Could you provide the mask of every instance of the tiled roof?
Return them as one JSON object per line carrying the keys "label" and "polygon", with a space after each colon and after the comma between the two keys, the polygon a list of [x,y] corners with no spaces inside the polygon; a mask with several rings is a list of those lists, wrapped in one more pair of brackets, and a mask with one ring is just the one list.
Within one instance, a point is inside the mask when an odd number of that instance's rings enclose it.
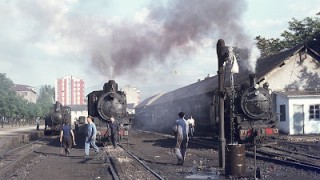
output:
{"label": "tiled roof", "polygon": [[30,91],[36,93],[35,88],[31,87],[32,86],[18,84],[14,84],[13,90],[17,92],[18,91]]}

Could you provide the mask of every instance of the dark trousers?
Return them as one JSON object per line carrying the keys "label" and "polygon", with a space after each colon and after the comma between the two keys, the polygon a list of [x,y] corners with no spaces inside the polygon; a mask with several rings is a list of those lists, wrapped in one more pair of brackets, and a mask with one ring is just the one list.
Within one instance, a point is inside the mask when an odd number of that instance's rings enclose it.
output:
{"label": "dark trousers", "polygon": [[72,146],[72,141],[70,136],[66,136],[66,138],[64,135],[63,140],[63,146],[65,150],[65,153],[69,153],[70,150]]}
{"label": "dark trousers", "polygon": [[117,145],[117,135],[115,133],[111,133],[111,142],[114,147],[118,146]]}
{"label": "dark trousers", "polygon": [[180,161],[183,164],[184,161],[186,156],[186,152],[188,144],[188,140],[186,139],[184,139],[176,138],[176,143],[175,152],[179,163]]}

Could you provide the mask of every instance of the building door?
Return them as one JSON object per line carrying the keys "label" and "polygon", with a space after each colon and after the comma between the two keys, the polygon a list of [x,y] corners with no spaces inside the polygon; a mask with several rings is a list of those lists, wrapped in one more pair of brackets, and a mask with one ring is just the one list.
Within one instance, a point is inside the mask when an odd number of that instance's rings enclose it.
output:
{"label": "building door", "polygon": [[302,105],[293,105],[293,109],[294,113],[293,118],[293,133],[296,134],[304,134],[304,106]]}

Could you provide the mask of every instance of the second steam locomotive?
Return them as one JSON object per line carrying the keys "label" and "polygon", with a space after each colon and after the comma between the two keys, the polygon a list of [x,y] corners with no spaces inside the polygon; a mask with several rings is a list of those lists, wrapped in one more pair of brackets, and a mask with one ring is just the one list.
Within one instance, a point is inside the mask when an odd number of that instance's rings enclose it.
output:
{"label": "second steam locomotive", "polygon": [[94,91],[88,94],[88,115],[94,117],[94,122],[96,125],[98,130],[97,139],[97,143],[105,144],[109,140],[110,136],[110,130],[109,126],[110,122],[110,118],[113,116],[115,118],[115,122],[119,124],[119,136],[118,140],[122,139],[126,136],[128,136],[128,129],[130,128],[129,119],[127,111],[127,103],[126,96],[125,92],[118,90],[118,84],[114,80],[110,80],[104,84],[103,89],[104,90]]}
{"label": "second steam locomotive", "polygon": [[265,83],[263,88],[256,84],[256,79],[254,74],[249,74],[250,84],[243,83],[240,87],[235,90],[227,90],[224,109],[225,115],[225,136],[228,143],[232,143],[255,144],[257,145],[269,143],[275,137],[279,134],[277,126],[277,117],[273,110],[272,96],[268,87],[268,83]]}
{"label": "second steam locomotive", "polygon": [[71,108],[67,106],[63,106],[62,104],[57,101],[53,106],[52,112],[48,114],[45,118],[45,127],[44,134],[46,135],[59,134],[62,127],[64,123],[68,123],[71,124]]}

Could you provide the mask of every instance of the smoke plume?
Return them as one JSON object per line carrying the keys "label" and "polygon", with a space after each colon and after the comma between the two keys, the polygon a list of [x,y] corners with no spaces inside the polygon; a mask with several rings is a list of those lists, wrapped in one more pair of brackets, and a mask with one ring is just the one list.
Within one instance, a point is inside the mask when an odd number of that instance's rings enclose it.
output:
{"label": "smoke plume", "polygon": [[247,7],[245,0],[234,1],[230,0],[175,0],[170,2],[164,7],[160,7],[153,4],[148,8],[148,12],[142,21],[138,22],[118,21],[102,21],[93,32],[100,32],[100,34],[82,35],[79,37],[89,37],[92,39],[86,39],[86,44],[91,54],[92,66],[103,74],[107,74],[112,77],[134,72],[138,73],[142,69],[150,68],[154,64],[160,63],[162,64],[166,62],[169,56],[175,53],[187,55],[196,51],[199,47],[203,46],[202,42],[206,39],[211,39],[215,41],[220,38],[224,38],[227,43],[244,46],[250,49],[251,41],[244,31],[241,20],[242,15]]}
{"label": "smoke plume", "polygon": [[[70,8],[79,5],[81,1],[55,1],[51,0],[46,3],[40,0],[29,0],[23,2],[15,1],[15,5],[19,7],[18,14],[21,14],[31,28],[28,29],[29,37],[25,38],[28,42],[28,38],[33,41],[32,44],[49,53],[58,56],[62,56],[71,54],[84,61],[90,58],[90,62],[76,62],[80,64],[87,64],[91,66],[89,73],[97,72],[101,75],[110,79],[121,77],[131,77],[132,73],[136,79],[162,71],[172,72],[175,68],[170,69],[167,67],[174,67],[187,61],[191,55],[195,55],[201,49],[211,43],[213,62],[214,60],[215,45],[218,39],[224,39],[227,46],[238,46],[242,48],[252,49],[252,41],[248,36],[243,26],[242,17],[247,8],[246,0],[170,0],[164,5],[159,5],[159,2],[151,4],[142,11],[133,19],[108,18],[104,15],[100,16],[97,14],[83,13]],[[104,11],[109,11],[106,7]]]}

